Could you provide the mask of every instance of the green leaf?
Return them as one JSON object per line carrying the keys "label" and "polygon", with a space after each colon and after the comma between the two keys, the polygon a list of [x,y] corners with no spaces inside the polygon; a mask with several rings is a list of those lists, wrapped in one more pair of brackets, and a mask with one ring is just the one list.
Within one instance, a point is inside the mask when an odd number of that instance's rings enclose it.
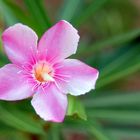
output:
{"label": "green leaf", "polygon": [[86,112],[85,111],[84,107],[80,101],[81,100],[77,100],[79,99],[73,96],[69,95],[68,98],[68,109],[67,114],[68,116],[72,116],[78,118],[76,117],[83,119],[83,120],[87,120]]}
{"label": "green leaf", "polygon": [[90,119],[96,118],[97,119],[105,120],[110,122],[122,124],[140,124],[139,121],[140,123],[140,112],[135,110],[126,110],[122,109],[124,110],[106,109],[91,109],[93,110],[88,110],[88,115]]}
{"label": "green leaf", "polygon": [[32,119],[29,114],[26,113],[26,114],[22,112],[17,110],[9,109],[8,110],[4,108],[1,105],[0,107],[0,113],[1,111],[0,115],[1,113],[0,117],[0,121],[1,121],[6,124],[20,130],[27,132],[38,134],[44,134],[44,132],[41,124],[35,120]]}
{"label": "green leaf", "polygon": [[102,6],[109,0],[94,0],[90,5],[90,6],[85,9],[83,9],[83,11],[77,16],[79,17],[75,17],[72,21],[73,21],[73,24],[76,24],[74,25],[79,26],[85,21],[98,10],[101,8],[102,8]]}
{"label": "green leaf", "polygon": [[135,129],[132,127],[133,128],[129,127],[130,128],[126,127],[128,128],[107,128],[106,130],[108,133],[116,138],[118,139],[116,140],[121,139],[129,139],[133,140],[134,139],[139,140],[140,138],[140,132],[139,134],[140,130],[139,129]]}
{"label": "green leaf", "polygon": [[29,12],[31,18],[32,17],[34,19],[34,23],[38,25],[38,29],[40,30],[39,36],[40,35],[43,33],[44,33],[45,30],[51,26],[51,24],[48,17],[46,12],[43,6],[42,1],[43,0],[24,0],[26,6]]}
{"label": "green leaf", "polygon": [[72,132],[73,130],[75,134],[77,132],[83,133],[81,132],[86,133],[84,132],[88,133],[89,136],[90,134],[91,138],[95,137],[93,138],[97,138],[97,140],[113,140],[115,139],[110,139],[109,135],[108,135],[104,129],[97,123],[95,119],[93,119],[91,120],[84,121],[80,120],[66,120],[68,121],[66,126],[64,123],[64,131],[67,127],[70,128],[71,128]]}
{"label": "green leaf", "polygon": [[[132,92],[115,91],[107,91],[105,92],[101,92],[103,93],[98,92],[98,96],[93,96],[92,94],[92,98],[90,95],[87,99],[84,99],[84,102],[87,108],[96,107],[114,107],[119,106],[119,107],[131,105],[131,106],[134,105],[139,105],[140,101],[140,91]],[[101,94],[103,95],[100,95]]]}
{"label": "green leaf", "polygon": [[61,128],[61,124],[52,124],[51,127],[51,136],[50,140],[61,140],[60,136],[61,132],[60,133]]}
{"label": "green leaf", "polygon": [[132,62],[130,62],[128,66],[126,66],[124,65],[125,68],[123,68],[118,71],[118,69],[113,73],[108,76],[108,74],[106,77],[102,78],[101,79],[97,81],[97,88],[100,88],[108,84],[120,79],[125,77],[129,75],[138,71],[139,69],[140,71],[140,62],[139,64],[140,57],[138,56],[135,57],[137,58],[134,58]]}
{"label": "green leaf", "polygon": [[29,15],[27,10],[26,10],[22,7],[18,5],[14,2],[10,0],[4,0],[3,2],[6,7],[10,10],[10,14],[11,12],[13,16],[16,17],[17,22],[16,20],[13,24],[19,22],[23,22],[21,23],[26,24],[31,27],[40,35],[42,34],[42,30],[41,32],[39,25],[38,27],[38,24],[34,24],[37,22],[34,20],[34,17]]}
{"label": "green leaf", "polygon": [[97,138],[97,140],[115,140],[111,138],[110,138],[108,134],[107,134],[105,130],[102,129],[102,128],[97,122],[93,121],[92,122],[88,122],[88,127],[89,125],[88,130],[89,132]]}
{"label": "green leaf", "polygon": [[112,59],[110,63],[106,64],[102,70],[101,71],[100,78],[102,78],[106,76],[111,74],[112,73],[117,70],[118,71],[125,65],[123,64],[128,64],[126,63],[130,61],[138,54],[139,50],[139,44],[138,46],[134,46],[130,48],[132,49],[129,49],[123,53],[121,55],[120,53],[113,59]]}
{"label": "green leaf", "polygon": [[23,9],[23,8],[18,5],[14,2],[10,0],[5,0],[4,2],[6,6],[7,4],[7,7],[11,10],[18,20],[19,21],[21,22],[29,25],[33,23],[30,23],[33,21],[30,19],[33,19],[29,17],[27,12],[24,10]]}
{"label": "green leaf", "polygon": [[112,47],[118,47],[118,46],[123,44],[126,43],[127,43],[134,39],[140,35],[140,29],[134,29],[134,30],[124,33],[114,36],[113,37],[102,40],[95,42],[91,45],[89,50],[87,49],[80,52],[79,57],[80,55],[84,55],[88,56],[91,55],[96,52],[106,48],[107,47],[111,46]]}
{"label": "green leaf", "polygon": [[[44,19],[44,25],[45,23],[48,28],[51,27],[51,22],[49,16],[48,18],[48,14],[46,10],[46,7],[44,7],[44,2],[43,4],[44,0],[35,0],[35,2],[38,8],[38,12],[40,12],[40,16],[42,17],[39,17]],[[35,10],[35,9],[34,8],[34,10]],[[39,20],[39,19],[38,18],[38,20]]]}
{"label": "green leaf", "polygon": [[16,17],[13,13],[4,2],[5,1],[1,0],[0,3],[0,13],[4,16],[5,22],[6,20],[7,25],[12,25],[16,23],[17,22],[17,18]]}
{"label": "green leaf", "polygon": [[[3,53],[2,46],[2,41],[0,37],[0,65],[1,66],[2,66],[10,61],[8,59]],[[2,30],[0,28],[0,36],[2,35]]]}
{"label": "green leaf", "polygon": [[94,44],[93,45],[93,51],[100,50],[105,47],[108,46],[119,45],[123,43],[129,42],[134,39],[140,35],[140,29],[134,29],[134,30],[124,33],[117,35],[108,39],[103,40]]}
{"label": "green leaf", "polygon": [[79,4],[83,1],[79,0],[74,1],[76,0],[65,0],[62,6],[62,8],[59,14],[60,19],[64,19],[68,21],[72,21],[71,20],[75,13],[77,8],[78,8]]}
{"label": "green leaf", "polygon": [[20,140],[30,140],[28,138],[29,136],[24,134],[19,131],[17,131],[13,129],[9,130],[6,131],[2,130],[0,132],[0,139],[5,140],[19,140],[20,137]]}

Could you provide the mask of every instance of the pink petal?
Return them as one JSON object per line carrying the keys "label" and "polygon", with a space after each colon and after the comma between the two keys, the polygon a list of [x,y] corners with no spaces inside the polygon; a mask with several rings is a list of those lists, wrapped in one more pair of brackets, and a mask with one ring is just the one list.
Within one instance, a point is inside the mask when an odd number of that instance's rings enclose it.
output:
{"label": "pink petal", "polygon": [[19,72],[22,70],[15,65],[13,64],[9,64],[7,65],[6,65],[0,69],[0,99],[3,100],[19,100],[27,98],[31,96],[32,96],[33,93],[31,85],[28,84],[23,78],[21,73]]}
{"label": "pink petal", "polygon": [[67,103],[67,99],[66,95],[62,94],[57,88],[54,84],[52,84],[50,85],[44,89],[44,92],[43,89],[41,90],[33,96],[33,98],[31,102],[37,114],[42,118],[47,121],[58,122],[62,122],[64,119],[65,113],[66,115]]}
{"label": "pink petal", "polygon": [[[83,94],[90,91],[90,90],[95,88],[95,84],[98,77],[98,71],[95,69],[85,64],[78,60],[72,59],[67,59],[55,65],[56,69],[56,82],[58,86],[62,91],[66,93],[70,93],[71,95],[75,95],[75,96]],[[58,66],[58,70],[57,68]]]}
{"label": "pink petal", "polygon": [[18,23],[10,27],[6,30],[4,32],[2,35],[2,39],[5,51],[12,63],[13,62],[15,64],[22,65],[22,64],[31,62],[33,63],[35,58],[35,54],[37,50],[37,42],[38,38],[35,32],[30,28],[24,25]]}
{"label": "pink petal", "polygon": [[79,36],[76,29],[69,23],[63,20],[61,20],[46,32],[45,33],[41,39],[39,43],[38,49],[39,51],[39,58],[42,59],[46,59],[52,61],[60,61],[58,60],[62,59],[66,58],[75,53],[76,53],[77,48],[79,39]]}

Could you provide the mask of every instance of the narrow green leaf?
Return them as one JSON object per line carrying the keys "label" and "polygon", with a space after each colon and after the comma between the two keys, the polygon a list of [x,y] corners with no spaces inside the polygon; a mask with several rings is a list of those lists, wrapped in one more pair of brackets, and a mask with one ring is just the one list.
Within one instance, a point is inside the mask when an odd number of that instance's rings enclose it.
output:
{"label": "narrow green leaf", "polygon": [[97,139],[98,140],[111,140],[105,136],[107,135],[104,135],[102,131],[95,126],[93,126],[88,128],[91,130],[89,130],[91,134],[92,133]]}
{"label": "narrow green leaf", "polygon": [[76,0],[65,0],[62,6],[62,8],[59,14],[60,19],[64,19],[68,21],[72,21],[71,20],[75,13],[77,8],[78,8],[79,4],[83,1],[79,0],[74,1]]}
{"label": "narrow green leaf", "polygon": [[118,47],[118,45],[123,45],[121,44],[127,43],[134,39],[140,35],[140,29],[135,29],[126,33],[123,33],[119,35],[117,35],[113,37],[107,39],[101,40],[97,42],[94,42],[93,45],[90,46],[90,49],[82,50],[84,51],[80,52],[79,56],[81,55],[85,55],[87,56],[93,54],[93,53],[101,50],[106,48],[107,47],[111,46],[112,47]]}
{"label": "narrow green leaf", "polygon": [[88,110],[88,115],[90,118],[95,117],[93,118],[105,120],[118,123],[123,124],[134,124],[134,123],[138,124],[139,121],[140,123],[140,113],[139,111],[131,110],[117,110],[101,109],[93,109],[89,111]]}
{"label": "narrow green leaf", "polygon": [[106,46],[114,45],[118,45],[124,43],[125,41],[125,43],[129,41],[129,42],[134,39],[140,35],[140,29],[134,29],[134,30],[124,33],[123,33],[119,35],[117,35],[111,38],[101,41],[97,43],[93,44],[93,49],[94,51],[99,50]]}
{"label": "narrow green leaf", "polygon": [[[1,37],[0,38],[0,66],[2,66],[7,63],[9,62],[8,58],[6,58],[6,57],[3,53],[2,46],[2,42]],[[0,36],[2,35],[2,30],[0,28]]]}
{"label": "narrow green leaf", "polygon": [[[96,138],[98,139],[96,140],[110,140],[110,137],[106,132],[101,126],[101,125],[98,124],[95,119],[91,119],[91,120],[88,119],[87,121],[77,120],[75,120],[67,122],[67,125],[64,124],[63,126],[65,130],[67,127],[70,128],[75,132],[80,132],[81,134],[81,132],[85,133],[85,132],[93,138],[93,137]],[[111,140],[113,140],[112,138]]]}
{"label": "narrow green leaf", "polygon": [[51,140],[60,140],[60,131],[61,127],[59,126],[62,124],[52,124],[51,127]]}
{"label": "narrow green leaf", "polygon": [[34,18],[34,23],[37,24],[39,29],[40,29],[41,33],[43,33],[46,29],[50,27],[50,22],[47,15],[44,10],[44,9],[42,5],[42,0],[41,1],[35,0],[24,0],[25,4],[28,9],[30,16]]}
{"label": "narrow green leaf", "polygon": [[4,2],[4,0],[0,0],[0,13],[3,15],[7,25],[12,25],[16,23],[17,21],[17,19],[13,13],[7,6]]}
{"label": "narrow green leaf", "polygon": [[[140,93],[139,91],[135,92],[129,92],[115,91],[109,92],[111,91],[105,91],[107,92],[103,92],[102,95],[99,96],[98,94],[97,98],[96,95],[94,98],[90,97],[84,100],[84,102],[87,108],[92,107],[108,107],[121,106],[125,106],[139,104],[140,102]],[[99,94],[101,93],[97,93]],[[106,94],[107,93],[109,94]]]}
{"label": "narrow green leaf", "polygon": [[92,135],[93,135],[99,140],[115,140],[111,138],[110,138],[106,132],[107,131],[103,130],[101,126],[96,122],[95,123],[95,119],[94,121],[90,122],[92,121],[88,122],[88,127],[89,125],[88,130]]}
{"label": "narrow green leaf", "polygon": [[[46,23],[46,26],[49,28],[51,26],[51,22],[48,16],[46,9],[46,7],[44,7],[44,2],[43,4],[44,0],[35,0],[36,4],[37,5],[40,12],[40,15],[42,15],[43,20],[44,18],[44,23]],[[40,17],[40,18],[41,18],[42,17]]]}
{"label": "narrow green leaf", "polygon": [[76,24],[74,25],[79,26],[85,21],[98,10],[101,8],[102,8],[102,6],[109,0],[95,0],[89,5],[91,6],[87,7],[88,8],[84,10],[77,16],[79,17],[75,17],[72,21],[73,21],[73,24]]}
{"label": "narrow green leaf", "polygon": [[42,128],[42,125],[37,122],[29,117],[28,115],[22,112],[17,110],[15,110],[9,109],[11,110],[4,109],[1,105],[0,108],[0,113],[1,111],[0,115],[1,113],[0,117],[0,121],[1,121],[7,124],[8,125],[20,130],[32,133],[39,134],[44,134],[44,132]]}
{"label": "narrow green leaf", "polygon": [[87,120],[87,118],[85,110],[83,105],[82,104],[76,97],[72,96],[68,96],[68,108],[67,115],[70,116],[78,117],[84,120]]}
{"label": "narrow green leaf", "polygon": [[106,77],[104,76],[111,74],[112,72],[113,74],[115,70],[122,69],[122,66],[123,68],[124,64],[127,64],[127,62],[131,61],[137,54],[139,51],[137,48],[139,47],[139,45],[136,49],[136,46],[133,46],[132,49],[130,49],[126,51],[122,54],[118,55],[117,58],[114,59],[102,69],[100,76],[100,78]]}
{"label": "narrow green leaf", "polygon": [[4,2],[7,6],[7,8],[8,6],[10,10],[11,10],[18,20],[19,21],[26,24],[30,25],[32,21],[31,20],[32,18],[28,16],[27,12],[20,7],[18,6],[20,5],[18,5],[14,2],[10,0],[5,0]]}
{"label": "narrow green leaf", "polygon": [[140,138],[140,132],[139,134],[140,130],[139,129],[129,128],[123,128],[125,129],[121,128],[107,128],[106,131],[111,135],[117,138],[117,140],[120,139],[129,139],[133,140],[134,139],[139,140]]}
{"label": "narrow green leaf", "polygon": [[116,70],[117,71],[112,74],[109,74],[111,75],[104,77],[106,78],[101,78],[101,79],[97,81],[97,88],[100,88],[108,84],[120,79],[125,77],[129,75],[138,71],[139,69],[140,71],[140,62],[139,64],[140,57],[138,56],[134,59],[133,59],[132,63],[128,64],[130,65],[126,67],[125,65],[125,68],[118,70],[120,71]]}
{"label": "narrow green leaf", "polygon": [[0,138],[3,140],[19,140],[20,137],[20,140],[28,140],[29,137],[27,137],[29,136],[22,133],[19,131],[17,131],[12,129],[10,130],[6,130],[8,131],[1,130],[0,133]]}

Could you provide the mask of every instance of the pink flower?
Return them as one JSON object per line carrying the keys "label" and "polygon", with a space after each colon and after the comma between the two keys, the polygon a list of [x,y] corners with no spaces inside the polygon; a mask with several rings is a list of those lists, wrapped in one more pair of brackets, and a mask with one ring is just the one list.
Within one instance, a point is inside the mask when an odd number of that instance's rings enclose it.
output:
{"label": "pink flower", "polygon": [[64,20],[60,21],[46,32],[38,43],[38,38],[36,34],[33,30],[26,26],[18,23],[10,27],[3,33],[2,38],[3,43],[5,51],[12,64],[8,64],[0,69],[0,100],[7,100],[11,101],[24,99],[29,97],[33,97],[31,103],[35,110],[38,115],[42,118],[47,121],[62,122],[66,113],[67,109],[67,95],[68,93],[75,96],[81,95],[86,93],[95,88],[95,84],[98,77],[98,71],[95,69],[85,64],[78,60],[74,59],[64,59],[71,55],[76,53],[79,37],[76,29],[69,23]]}

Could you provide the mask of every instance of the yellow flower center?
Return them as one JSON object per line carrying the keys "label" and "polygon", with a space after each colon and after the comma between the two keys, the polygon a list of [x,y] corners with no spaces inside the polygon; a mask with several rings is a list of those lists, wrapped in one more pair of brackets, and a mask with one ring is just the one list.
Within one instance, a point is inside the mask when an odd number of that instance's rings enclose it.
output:
{"label": "yellow flower center", "polygon": [[51,66],[45,62],[40,62],[36,64],[33,71],[34,75],[37,81],[38,80],[40,82],[54,81],[53,76],[53,70]]}

